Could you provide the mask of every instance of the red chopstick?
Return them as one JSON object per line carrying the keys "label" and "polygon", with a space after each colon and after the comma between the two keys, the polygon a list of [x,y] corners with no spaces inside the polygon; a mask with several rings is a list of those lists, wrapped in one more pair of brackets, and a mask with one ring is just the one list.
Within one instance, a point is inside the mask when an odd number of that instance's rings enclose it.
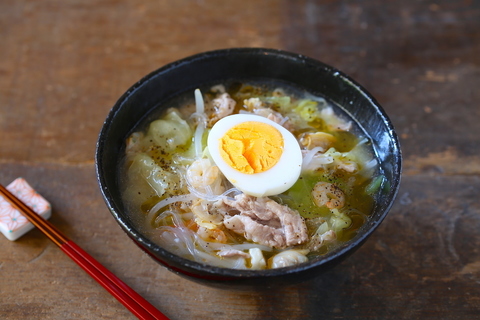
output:
{"label": "red chopstick", "polygon": [[29,207],[11,193],[4,187],[0,184],[0,194],[4,195],[7,201],[18,210],[35,226],[41,231],[65,253],[81,267],[139,319],[155,319],[168,320],[168,318],[142,297],[77,245],[60,232],[55,226],[36,213]]}

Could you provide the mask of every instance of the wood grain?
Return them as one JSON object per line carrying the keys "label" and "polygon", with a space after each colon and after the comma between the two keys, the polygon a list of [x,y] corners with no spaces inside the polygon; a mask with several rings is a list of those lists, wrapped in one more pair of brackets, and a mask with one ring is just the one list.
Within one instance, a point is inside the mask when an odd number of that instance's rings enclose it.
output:
{"label": "wood grain", "polygon": [[[0,1],[0,183],[5,185],[19,176],[26,178],[53,206],[53,224],[168,316],[176,319],[480,319],[480,125],[480,54],[480,1],[404,1],[400,3],[370,0],[360,2],[342,1],[212,1],[55,0],[35,1]],[[94,153],[97,136],[109,110],[124,91],[143,76],[167,63],[195,53],[219,48],[252,46],[284,49],[307,55],[332,65],[349,74],[371,92],[385,108],[400,135],[404,159],[404,174],[398,198],[386,220],[361,249],[334,269],[309,282],[270,292],[240,292],[216,289],[193,283],[165,270],[136,248],[111,217],[101,197],[94,172]],[[0,319],[132,319],[132,315],[39,232],[34,230],[15,242],[0,239]]]}

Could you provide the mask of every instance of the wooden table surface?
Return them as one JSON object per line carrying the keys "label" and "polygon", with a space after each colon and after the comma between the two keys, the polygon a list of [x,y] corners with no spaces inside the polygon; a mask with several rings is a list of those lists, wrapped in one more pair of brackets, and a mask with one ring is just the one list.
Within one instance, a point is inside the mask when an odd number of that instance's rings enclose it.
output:
{"label": "wooden table surface", "polygon": [[[0,0],[0,183],[6,185],[20,175],[53,204],[52,223],[143,296],[172,319],[480,319],[480,2],[476,0],[401,1],[261,1],[73,0]],[[94,154],[97,136],[109,110],[124,91],[143,76],[167,63],[199,52],[228,47],[265,47],[283,49],[307,55],[334,66],[352,76],[372,93],[388,113],[400,136],[404,158],[403,179],[397,199],[386,220],[362,248],[335,268],[309,282],[266,293],[220,290],[193,283],[166,270],[135,247],[112,218],[100,194],[94,170]],[[133,319],[130,313],[36,229],[14,242],[0,238],[0,319]]]}

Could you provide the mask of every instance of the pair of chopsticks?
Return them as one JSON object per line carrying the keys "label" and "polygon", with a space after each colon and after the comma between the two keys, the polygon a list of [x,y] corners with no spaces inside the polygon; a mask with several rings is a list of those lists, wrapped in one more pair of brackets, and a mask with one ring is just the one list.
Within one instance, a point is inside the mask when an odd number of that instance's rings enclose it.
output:
{"label": "pair of chopsticks", "polygon": [[4,187],[0,184],[0,194],[15,208],[21,213],[36,227],[42,232],[52,241],[65,253],[81,267],[139,319],[157,319],[168,320],[168,318],[142,297],[82,249],[71,240],[64,235],[52,224],[36,213],[29,207],[11,193]]}

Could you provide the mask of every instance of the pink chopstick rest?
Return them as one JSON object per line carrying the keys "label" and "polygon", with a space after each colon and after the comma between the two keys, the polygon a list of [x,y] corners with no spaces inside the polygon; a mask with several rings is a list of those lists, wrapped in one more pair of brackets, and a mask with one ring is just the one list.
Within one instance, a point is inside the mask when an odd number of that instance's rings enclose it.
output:
{"label": "pink chopstick rest", "polygon": [[[29,221],[5,199],[0,194],[0,231],[4,234],[6,238],[12,241],[16,240],[35,227]],[[25,179],[21,178],[16,179],[5,188],[28,206],[39,215],[46,219],[50,218],[51,214],[51,204],[40,195],[29,185]]]}

